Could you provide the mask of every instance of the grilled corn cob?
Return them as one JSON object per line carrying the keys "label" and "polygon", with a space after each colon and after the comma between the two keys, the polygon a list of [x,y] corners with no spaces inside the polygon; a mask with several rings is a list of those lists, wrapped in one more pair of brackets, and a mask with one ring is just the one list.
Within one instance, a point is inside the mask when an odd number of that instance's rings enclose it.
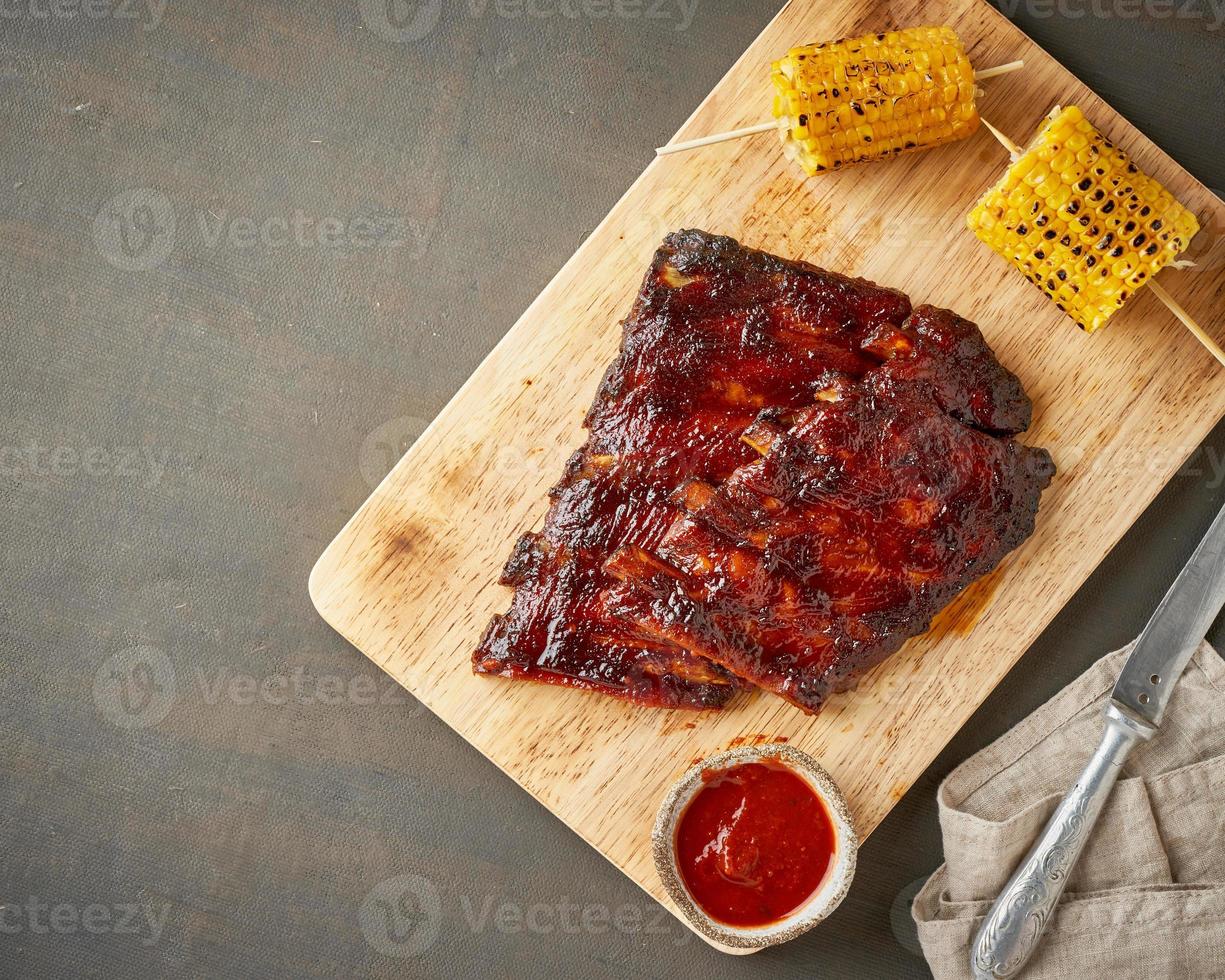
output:
{"label": "grilled corn cob", "polygon": [[1082,329],[1096,331],[1153,275],[1176,259],[1200,229],[1196,218],[1155,180],[1138,170],[1125,153],[1102,136],[1075,106],[1054,110],[1032,143],[970,213],[967,223],[977,236],[1047,293]]}
{"label": "grilled corn cob", "polygon": [[963,138],[974,132],[980,121],[976,110],[974,73],[958,35],[949,27],[922,27],[798,47],[774,64],[772,74],[775,89],[774,110],[786,152],[811,175]]}

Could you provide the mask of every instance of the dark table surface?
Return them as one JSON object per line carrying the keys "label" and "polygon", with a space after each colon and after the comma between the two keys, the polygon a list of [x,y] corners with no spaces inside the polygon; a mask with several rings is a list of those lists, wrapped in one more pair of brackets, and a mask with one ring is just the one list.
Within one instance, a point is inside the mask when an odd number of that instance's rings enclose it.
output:
{"label": "dark table surface", "polygon": [[[243,3],[236,0],[16,0],[1,6],[0,303],[0,801],[0,975],[7,977],[502,977],[926,977],[907,916],[908,897],[941,860],[933,792],[942,775],[1138,630],[1225,496],[1225,427],[1219,429],[866,845],[851,896],[827,925],[792,945],[741,961],[715,954],[328,629],[312,611],[304,585],[314,558],[387,470],[778,8],[781,0],[530,1]],[[1225,188],[1225,44],[1220,1],[1025,0],[1005,12],[1207,184]]]}

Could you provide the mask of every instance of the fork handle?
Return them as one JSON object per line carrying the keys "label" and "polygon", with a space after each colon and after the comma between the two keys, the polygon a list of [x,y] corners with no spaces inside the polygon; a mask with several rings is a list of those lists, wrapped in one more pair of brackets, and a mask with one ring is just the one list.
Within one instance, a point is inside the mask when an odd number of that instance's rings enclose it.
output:
{"label": "fork handle", "polygon": [[1006,980],[1018,976],[1038,946],[1069,877],[1118,778],[1123,763],[1136,745],[1153,737],[1156,728],[1118,708],[1112,701],[1107,704],[1104,714],[1105,728],[1100,744],[1073,788],[1063,799],[1041,835],[996,900],[976,936],[971,949],[971,972],[975,980]]}

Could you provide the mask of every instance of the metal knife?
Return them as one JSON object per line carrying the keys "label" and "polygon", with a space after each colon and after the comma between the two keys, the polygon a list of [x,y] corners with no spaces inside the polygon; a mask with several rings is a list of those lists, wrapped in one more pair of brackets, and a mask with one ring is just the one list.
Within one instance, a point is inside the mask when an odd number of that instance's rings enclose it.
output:
{"label": "metal knife", "polygon": [[974,980],[1004,980],[1018,976],[1036,948],[1087,840],[1132,748],[1156,735],[1177,681],[1225,602],[1225,508],[1219,514],[1144,629],[1124,667],[1104,711],[1105,731],[1096,752],[992,907],[972,944],[970,966]]}

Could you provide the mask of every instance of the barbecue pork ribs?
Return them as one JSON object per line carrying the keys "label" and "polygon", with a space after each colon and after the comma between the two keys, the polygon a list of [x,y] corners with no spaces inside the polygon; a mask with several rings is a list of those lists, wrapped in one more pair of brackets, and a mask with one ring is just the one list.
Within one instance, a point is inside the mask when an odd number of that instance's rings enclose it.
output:
{"label": "barbecue pork ribs", "polygon": [[516,589],[508,612],[493,619],[473,658],[476,672],[599,690],[645,704],[701,708],[722,706],[738,683],[731,673],[618,617],[604,615],[598,597],[612,581],[603,566],[619,547],[655,548],[680,511],[672,493],[689,479],[718,483],[757,455],[740,437],[764,407],[799,408],[810,404],[831,368],[859,377],[878,362],[862,345],[877,330],[901,325],[911,311],[908,299],[900,293],[743,248],[731,239],[690,231],[670,235],[655,256],[624,329],[620,353],[608,370],[586,419],[588,441],[568,462],[541,530],[519,539],[500,581]]}
{"label": "barbecue pork ribs", "polygon": [[516,589],[508,613],[494,618],[473,658],[476,672],[593,689],[654,706],[719,707],[746,681],[772,689],[813,711],[825,695],[926,627],[933,613],[1030,533],[1039,493],[1050,477],[1049,457],[1006,438],[1027,426],[1031,407],[1017,379],[1000,366],[974,325],[941,310],[912,308],[903,294],[744,248],[732,240],[690,230],[669,236],[654,260],[624,331],[620,354],[608,370],[587,418],[588,443],[571,458],[541,529],[520,539],[500,579]]}
{"label": "barbecue pork ribs", "polygon": [[993,434],[1023,426],[1029,415],[1015,380],[998,365],[975,326],[944,311],[920,307],[903,328],[870,339],[868,347],[885,360],[860,379],[833,373],[814,406],[781,417],[767,412],[744,436],[764,457],[739,469],[719,488],[693,480],[676,494],[687,513],[674,522],[653,555],[642,548],[622,548],[606,567],[623,582],[602,596],[604,616],[634,620],[651,635],[677,643],[815,714],[830,693],[848,688],[858,676],[930,626],[931,618],[970,582],[991,570],[1032,532],[1039,498],[1054,473],[1048,453]]}

